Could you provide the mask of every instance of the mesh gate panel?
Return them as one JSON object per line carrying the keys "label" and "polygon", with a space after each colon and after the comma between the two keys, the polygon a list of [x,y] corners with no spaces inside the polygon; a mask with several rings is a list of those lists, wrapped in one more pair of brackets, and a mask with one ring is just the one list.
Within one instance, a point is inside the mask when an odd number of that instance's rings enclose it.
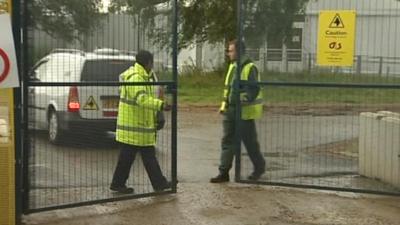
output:
{"label": "mesh gate panel", "polygon": [[[94,0],[64,2],[36,1],[27,3],[27,13],[30,18],[27,22],[27,57],[29,72],[26,76],[27,85],[25,89],[28,109],[26,116],[28,124],[26,160],[28,166],[25,181],[27,188],[26,211],[30,212],[109,201],[120,199],[135,198],[157,194],[150,183],[139,152],[131,169],[127,185],[135,189],[134,194],[122,195],[109,190],[121,146],[115,139],[116,124],[121,88],[136,88],[137,84],[122,84],[120,74],[135,64],[135,57],[139,50],[146,50],[154,54],[153,79],[139,85],[170,105],[177,96],[172,90],[176,83],[173,73],[173,51],[177,45],[173,43],[174,11],[174,2],[159,4],[149,3],[145,6],[135,3],[129,6],[117,0],[110,3]],[[173,160],[176,155],[173,144],[176,133],[172,125],[176,112],[164,112],[166,121],[164,128],[157,132],[156,155],[164,176],[173,183],[173,187],[166,190],[162,193],[170,193],[176,189]],[[143,115],[150,115],[155,111],[143,108]],[[136,118],[141,121],[150,121],[146,118]]]}
{"label": "mesh gate panel", "polygon": [[[399,31],[400,5],[398,1],[323,1],[295,1],[291,2],[273,1],[241,1],[242,11],[240,21],[242,36],[246,46],[246,53],[257,65],[261,78],[260,86],[264,88],[264,114],[262,119],[257,121],[258,137],[263,155],[267,163],[266,171],[259,181],[265,183],[335,189],[398,194],[400,189],[398,132],[400,128],[399,123],[399,105],[397,99],[399,92],[399,77],[400,71],[397,65],[400,50],[396,40]],[[318,31],[325,28],[318,27],[319,12],[324,11],[333,11],[340,15],[342,10],[352,10],[356,11],[355,49],[353,66],[345,67],[324,67],[316,64],[318,39]],[[247,177],[254,169],[242,145],[239,169],[241,182],[249,182]],[[347,21],[342,21],[345,27]]]}

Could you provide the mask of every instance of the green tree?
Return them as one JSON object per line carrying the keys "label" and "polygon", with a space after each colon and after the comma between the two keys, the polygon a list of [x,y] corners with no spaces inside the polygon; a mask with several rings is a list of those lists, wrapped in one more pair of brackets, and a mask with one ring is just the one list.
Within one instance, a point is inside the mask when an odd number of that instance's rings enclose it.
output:
{"label": "green tree", "polygon": [[[185,43],[196,40],[202,42],[206,40],[212,43],[228,40],[237,37],[237,0],[213,0],[209,1],[195,0],[187,0],[182,2],[182,29],[183,35],[181,40]],[[301,14],[308,0],[243,0],[243,34],[246,40],[254,45],[259,45],[267,38],[279,39],[284,41],[287,37],[291,35],[292,25],[296,15]]]}
{"label": "green tree", "polygon": [[[237,0],[180,0],[178,4],[180,8],[180,27],[179,44],[181,48],[195,42],[202,42],[207,41],[211,43],[215,43],[231,39],[237,37]],[[291,35],[292,25],[297,14],[301,14],[308,0],[243,0],[244,32],[245,38],[254,45],[259,45],[267,38],[279,39],[284,41]],[[155,5],[164,2],[171,2],[168,0],[112,0],[110,11],[117,12],[124,11],[133,15],[137,15],[141,12],[141,18],[144,23],[150,26],[155,26],[154,19],[156,14]],[[156,37],[159,42],[171,36],[168,32],[152,28],[150,34],[152,37]]]}
{"label": "green tree", "polygon": [[[165,27],[156,26],[155,17],[161,13],[157,11],[157,5],[164,3],[168,3],[172,1],[168,0],[110,0],[109,12],[116,14],[126,14],[131,15],[133,19],[136,23],[136,25],[140,25],[139,29],[145,30],[148,36],[156,43],[160,45],[165,47],[169,46],[171,36],[171,27],[168,27],[169,29]],[[172,7],[166,5],[167,9],[163,12],[168,21],[172,19]]]}
{"label": "green tree", "polygon": [[299,14],[304,14],[304,8],[309,0],[247,0],[245,5],[244,16],[245,20],[244,29],[244,36],[248,42],[256,46],[262,43],[267,39],[268,40],[281,41],[287,44],[290,39],[287,37],[291,37],[293,29],[292,28],[294,21]]}
{"label": "green tree", "polygon": [[111,0],[110,2],[109,11],[115,13],[124,12],[128,12],[128,13],[133,15],[137,14],[142,10],[154,11],[156,5],[162,3],[169,2],[169,0]]}
{"label": "green tree", "polygon": [[31,26],[35,26],[44,31],[54,38],[63,40],[67,42],[71,42],[74,40],[82,40],[87,35],[94,31],[101,21],[102,14],[100,10],[102,6],[102,0],[33,0],[30,4],[31,19],[29,21]]}

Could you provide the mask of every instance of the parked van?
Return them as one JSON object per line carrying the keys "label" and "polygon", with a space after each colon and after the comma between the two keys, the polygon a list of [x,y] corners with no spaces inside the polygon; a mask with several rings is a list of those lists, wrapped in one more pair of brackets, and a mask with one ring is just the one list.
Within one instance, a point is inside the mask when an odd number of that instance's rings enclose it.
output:
{"label": "parked van", "polygon": [[[84,82],[118,82],[120,74],[134,64],[135,59],[132,55],[121,53],[120,51],[112,49],[99,49],[89,53],[71,49],[56,49],[43,58],[34,66],[30,75],[32,80],[36,82],[47,82],[52,84],[40,86],[40,83],[31,86],[29,92],[29,105],[31,118],[29,120],[34,122],[35,129],[48,130],[48,140],[52,143],[56,144],[63,140],[68,133],[75,133],[79,132],[88,133],[111,131],[115,131],[117,113],[119,98],[119,86],[85,86]],[[73,82],[77,85],[67,86],[61,84]]]}

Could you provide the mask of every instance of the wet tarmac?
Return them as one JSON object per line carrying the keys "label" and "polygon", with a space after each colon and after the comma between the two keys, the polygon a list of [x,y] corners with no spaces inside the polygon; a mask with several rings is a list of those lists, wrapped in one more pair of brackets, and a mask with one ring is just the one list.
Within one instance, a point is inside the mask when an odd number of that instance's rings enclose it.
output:
{"label": "wet tarmac", "polygon": [[[24,217],[24,224],[62,225],[73,224],[79,225],[90,224],[140,224],[175,225],[200,224],[209,225],[214,224],[273,225],[326,225],[330,224],[347,225],[382,224],[389,225],[397,225],[400,220],[400,197],[357,194],[346,192],[320,191],[311,189],[298,189],[230,182],[225,184],[211,184],[207,181],[218,172],[220,141],[222,131],[221,118],[217,113],[209,110],[196,110],[188,109],[179,111],[178,138],[178,193],[164,196],[159,196],[60,210],[38,213]],[[382,182],[368,180],[357,175],[357,161],[355,154],[338,154],[325,144],[334,143],[341,143],[342,151],[350,151],[347,146],[357,135],[357,123],[354,116],[343,115],[338,117],[313,117],[307,116],[295,117],[285,115],[266,118],[258,124],[259,132],[265,134],[260,140],[264,155],[268,161],[267,172],[260,180],[295,184],[327,186],[383,188]],[[56,154],[67,158],[68,162],[47,164],[45,151],[33,166],[44,176],[36,180],[35,186],[42,192],[51,181],[54,189],[70,189],[63,198],[80,201],[71,197],[71,193],[78,197],[83,193],[87,196],[109,196],[108,188],[109,180],[119,148],[111,143],[109,147],[83,146],[79,148],[68,146],[59,147]],[[251,171],[246,154],[242,154],[242,177],[245,178]],[[54,179],[61,174],[52,174],[56,165],[64,169],[58,171],[76,171],[62,175],[67,179]],[[139,183],[143,193],[152,192],[145,176]],[[43,199],[43,192],[34,194],[38,200]],[[137,168],[138,173],[133,175],[143,177],[141,169]],[[84,178],[88,173],[96,175],[89,179]],[[96,172],[86,170],[91,167],[98,168]],[[166,151],[162,158],[168,160]],[[40,143],[45,144],[45,139],[39,139]],[[83,152],[84,160],[80,157]],[[165,166],[170,166],[166,161]]]}

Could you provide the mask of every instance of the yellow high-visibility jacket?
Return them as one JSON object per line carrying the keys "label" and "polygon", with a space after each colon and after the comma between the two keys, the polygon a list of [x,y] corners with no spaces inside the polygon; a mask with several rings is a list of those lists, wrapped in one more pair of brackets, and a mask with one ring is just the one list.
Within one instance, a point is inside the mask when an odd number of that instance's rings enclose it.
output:
{"label": "yellow high-visibility jacket", "polygon": [[[156,112],[162,110],[163,104],[162,100],[156,98],[153,85],[141,85],[139,86],[122,86],[121,89],[118,113],[116,135],[116,140],[122,143],[139,146],[154,146],[156,143]],[[123,82],[152,82],[151,77],[141,65],[135,62],[135,65],[122,73],[120,77]]]}
{"label": "yellow high-visibility jacket", "polygon": [[[240,92],[241,118],[242,120],[256,119],[261,118],[263,113],[262,95],[262,91],[260,90],[257,96],[254,100],[249,101],[247,97],[247,93],[243,91]],[[225,86],[223,94],[223,100],[221,104],[220,111],[224,112],[228,109],[229,100],[233,98],[230,95],[234,92],[232,92],[236,67],[236,63],[230,63],[227,73],[225,77]],[[255,65],[251,62],[245,64],[242,68],[240,79],[243,81],[248,81],[251,69]],[[257,81],[260,81],[260,77],[257,72]]]}

